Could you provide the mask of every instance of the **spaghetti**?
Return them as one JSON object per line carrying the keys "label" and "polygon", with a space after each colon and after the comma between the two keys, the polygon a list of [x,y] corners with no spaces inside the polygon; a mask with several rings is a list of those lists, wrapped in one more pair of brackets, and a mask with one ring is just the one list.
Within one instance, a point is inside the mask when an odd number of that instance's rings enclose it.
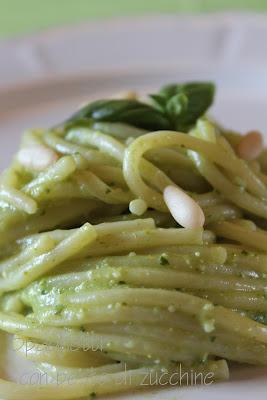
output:
{"label": "spaghetti", "polygon": [[[214,87],[208,82],[166,86],[146,104],[131,98],[95,102],[86,106],[64,123],[49,130],[33,130],[26,133],[19,153],[1,177],[0,188],[0,329],[13,337],[13,346],[18,355],[33,361],[50,380],[45,384],[16,383],[0,379],[0,397],[12,400],[75,399],[142,388],[149,376],[149,384],[166,385],[176,376],[182,377],[176,384],[182,384],[186,373],[212,377],[212,381],[228,379],[227,360],[267,366],[267,223],[267,181],[266,158],[258,150],[240,159],[241,136],[227,131],[204,116],[213,99]],[[188,220],[186,204],[189,195],[191,210],[201,211],[201,226],[188,218],[193,228],[182,227],[179,222]],[[169,209],[165,187],[179,187],[179,191],[170,189],[172,214]],[[175,193],[180,193],[184,203],[179,210],[179,195],[176,204]],[[64,380],[58,384],[58,376]]]}

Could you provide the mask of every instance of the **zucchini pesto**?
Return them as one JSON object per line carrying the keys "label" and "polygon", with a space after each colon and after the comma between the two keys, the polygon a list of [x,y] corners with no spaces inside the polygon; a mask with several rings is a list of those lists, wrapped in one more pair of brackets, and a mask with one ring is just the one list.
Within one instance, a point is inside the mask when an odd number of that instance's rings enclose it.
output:
{"label": "zucchini pesto", "polygon": [[[207,81],[165,86],[143,102],[136,97],[96,101],[85,106],[64,122],[48,130],[36,129],[25,133],[21,146],[10,167],[1,174],[0,200],[0,330],[13,337],[14,351],[35,363],[39,370],[51,377],[49,384],[39,383],[34,385],[0,379],[0,398],[11,400],[47,400],[74,399],[130,390],[152,384],[167,385],[174,375],[187,373],[208,376],[214,381],[228,379],[228,361],[267,366],[267,188],[267,154],[263,147],[261,133],[254,131],[243,135],[224,129],[205,115],[214,98],[214,85]],[[66,377],[60,385],[55,381],[59,375]],[[182,377],[176,384],[184,383]]]}

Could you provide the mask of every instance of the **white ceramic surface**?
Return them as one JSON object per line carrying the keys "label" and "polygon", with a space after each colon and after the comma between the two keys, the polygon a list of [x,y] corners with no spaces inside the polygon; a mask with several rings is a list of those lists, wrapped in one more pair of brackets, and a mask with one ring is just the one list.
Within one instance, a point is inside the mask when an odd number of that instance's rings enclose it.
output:
{"label": "white ceramic surface", "polygon": [[[87,99],[103,97],[127,89],[136,89],[143,92],[155,90],[162,84],[175,81],[206,79],[214,80],[218,86],[216,102],[212,110],[212,115],[225,125],[243,131],[255,128],[267,132],[266,108],[267,102],[267,43],[263,38],[267,37],[267,17],[256,15],[237,15],[226,14],[195,17],[157,17],[110,21],[68,28],[62,28],[19,39],[0,42],[0,170],[7,165],[18,144],[19,137],[24,130],[30,127],[48,126],[53,123],[61,120]],[[174,388],[155,390],[143,393],[112,397],[124,399],[213,400],[250,400],[254,396],[265,398],[267,391],[267,369],[242,366],[232,368],[230,381],[211,386]],[[33,366],[18,366],[18,361],[9,361],[9,374],[18,378],[25,372],[31,373]]]}

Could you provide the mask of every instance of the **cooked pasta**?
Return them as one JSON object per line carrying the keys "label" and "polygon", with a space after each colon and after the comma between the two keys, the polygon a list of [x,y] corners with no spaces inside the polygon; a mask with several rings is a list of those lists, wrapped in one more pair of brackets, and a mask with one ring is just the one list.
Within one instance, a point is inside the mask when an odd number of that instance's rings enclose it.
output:
{"label": "cooked pasta", "polygon": [[66,121],[48,130],[31,130],[26,133],[20,148],[11,165],[0,177],[0,329],[13,339],[13,348],[18,355],[34,362],[45,381],[24,376],[17,382],[0,379],[0,397],[9,400],[53,400],[87,398],[156,385],[203,384],[229,378],[228,362],[234,361],[256,365],[267,365],[267,189],[266,152],[262,151],[262,141],[259,133],[246,137],[226,130],[208,118],[205,114],[213,99],[214,87],[211,83],[193,83],[166,86],[144,103],[134,96],[94,102],[84,107]]}

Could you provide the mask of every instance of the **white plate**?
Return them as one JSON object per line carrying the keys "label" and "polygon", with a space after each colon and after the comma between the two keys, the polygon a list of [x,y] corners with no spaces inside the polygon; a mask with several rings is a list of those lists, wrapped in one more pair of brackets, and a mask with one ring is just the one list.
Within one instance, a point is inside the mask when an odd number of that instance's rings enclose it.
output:
{"label": "white plate", "polygon": [[[18,144],[22,131],[31,127],[47,126],[63,119],[81,103],[87,99],[103,97],[125,89],[136,89],[143,92],[155,90],[161,85],[169,82],[202,79],[214,80],[218,86],[216,101],[212,111],[213,115],[227,126],[244,131],[256,128],[267,132],[266,106],[267,102],[267,42],[262,40],[267,34],[267,17],[256,15],[234,15],[226,14],[195,17],[166,17],[142,18],[84,25],[67,29],[63,28],[20,39],[0,42],[0,170],[7,165]],[[267,369],[241,366],[233,368],[230,382],[210,386],[196,387],[172,388],[118,397],[124,399],[215,400],[250,400],[254,395],[266,397],[267,385]],[[10,375],[19,376],[17,362],[10,362],[9,368]],[[29,365],[27,371],[32,371]],[[26,371],[25,365],[21,370]]]}

